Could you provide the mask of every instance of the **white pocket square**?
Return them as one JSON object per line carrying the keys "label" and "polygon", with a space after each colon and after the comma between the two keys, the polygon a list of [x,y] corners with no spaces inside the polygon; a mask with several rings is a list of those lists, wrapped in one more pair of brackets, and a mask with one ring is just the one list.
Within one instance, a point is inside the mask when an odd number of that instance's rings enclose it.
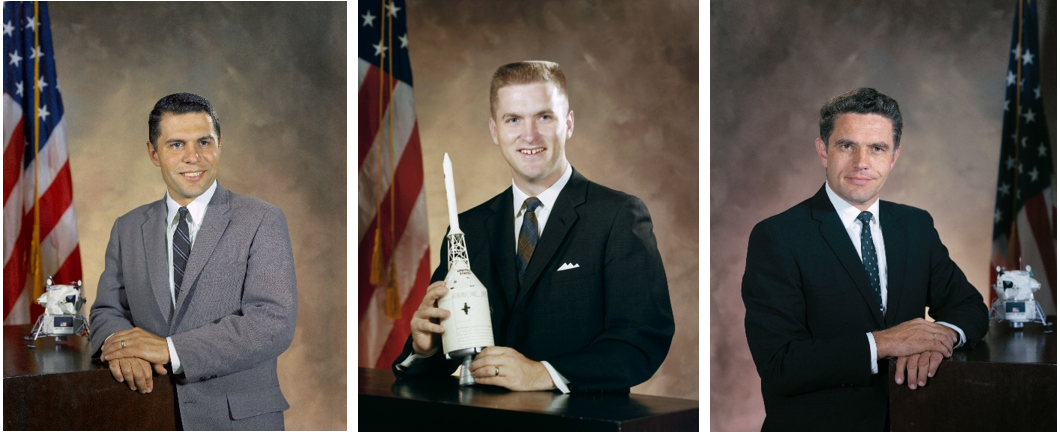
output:
{"label": "white pocket square", "polygon": [[580,265],[576,263],[575,264],[565,263],[558,268],[557,271],[561,271],[573,269],[581,267],[580,266]]}

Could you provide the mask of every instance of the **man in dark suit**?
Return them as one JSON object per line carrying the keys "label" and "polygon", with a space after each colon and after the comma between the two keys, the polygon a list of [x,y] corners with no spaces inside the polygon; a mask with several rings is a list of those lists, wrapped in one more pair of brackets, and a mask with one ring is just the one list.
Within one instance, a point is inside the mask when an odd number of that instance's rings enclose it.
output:
{"label": "man in dark suit", "polygon": [[278,383],[277,358],[293,340],[297,309],[296,282],[291,245],[284,213],[269,203],[230,192],[216,181],[221,149],[220,123],[210,102],[194,94],[173,94],[158,101],[149,118],[148,156],[160,169],[168,191],[162,199],[137,208],[117,219],[112,231],[91,317],[90,341],[95,356],[108,364],[115,379],[144,394],[152,390],[152,369],[162,376],[173,371],[181,426],[189,430],[284,430],[283,411],[289,408]]}
{"label": "man in dark suit", "polygon": [[[564,145],[573,133],[574,118],[568,104],[565,78],[557,63],[533,61],[503,65],[493,75],[490,93],[491,106],[490,133],[512,172],[513,186],[488,201],[459,215],[472,270],[488,290],[495,346],[477,355],[470,368],[477,384],[501,386],[512,390],[623,391],[650,378],[665,359],[675,330],[665,274],[647,208],[639,198],[603,187],[586,179],[566,161]],[[450,375],[460,361],[446,361],[439,342],[443,329],[437,321],[453,314],[436,306],[436,301],[448,292],[444,284],[448,266],[444,260],[435,272],[422,302],[410,323],[412,332],[403,352],[393,363],[397,378]],[[442,243],[442,258],[446,257],[448,243]]]}
{"label": "man in dark suit", "polygon": [[[826,182],[813,197],[756,225],[750,236],[742,293],[746,309],[745,325],[748,343],[760,377],[766,413],[763,430],[885,430],[887,421],[887,357],[899,358],[895,383],[923,388],[955,346],[974,346],[987,332],[987,312],[982,297],[948,255],[927,211],[878,199],[879,194],[900,153],[901,115],[896,101],[870,88],[861,88],[832,99],[821,109],[820,134],[815,146],[826,173]],[[925,306],[935,322],[924,320]]]}

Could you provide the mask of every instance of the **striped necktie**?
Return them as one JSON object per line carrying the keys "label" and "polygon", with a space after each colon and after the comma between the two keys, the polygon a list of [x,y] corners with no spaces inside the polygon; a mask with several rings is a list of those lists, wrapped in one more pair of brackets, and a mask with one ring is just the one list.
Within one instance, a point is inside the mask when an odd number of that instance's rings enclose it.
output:
{"label": "striped necktie", "polygon": [[173,237],[173,275],[175,287],[174,294],[175,299],[179,296],[179,292],[183,281],[185,268],[190,254],[191,246],[188,224],[186,219],[189,211],[186,207],[181,207],[178,211],[179,215],[177,227]]}
{"label": "striped necktie", "polygon": [[525,274],[525,270],[534,250],[539,237],[538,230],[538,222],[534,210],[543,203],[537,198],[530,197],[524,203],[526,210],[524,213],[523,220],[518,239],[516,261],[519,274],[519,280],[522,281]]}

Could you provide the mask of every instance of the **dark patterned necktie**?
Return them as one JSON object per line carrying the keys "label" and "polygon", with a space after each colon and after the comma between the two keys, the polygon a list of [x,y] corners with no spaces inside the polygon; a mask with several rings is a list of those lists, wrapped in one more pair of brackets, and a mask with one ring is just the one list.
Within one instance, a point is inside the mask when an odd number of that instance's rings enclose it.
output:
{"label": "dark patterned necktie", "polygon": [[534,250],[539,237],[538,230],[538,223],[534,209],[541,205],[541,201],[535,197],[530,197],[524,202],[525,210],[517,244],[517,256],[516,260],[520,283],[525,275],[525,270]]}
{"label": "dark patterned necktie", "polygon": [[184,272],[191,249],[191,245],[187,220],[188,210],[186,207],[181,207],[178,211],[179,215],[177,227],[173,237],[173,275],[175,287],[174,292],[174,298],[178,297],[184,276]]}
{"label": "dark patterned necktie", "polygon": [[861,252],[863,264],[868,274],[872,287],[879,299],[881,312],[883,311],[882,297],[880,280],[877,254],[871,233],[869,223],[873,216],[871,212],[864,211],[857,216],[858,220],[862,222],[861,241]]}

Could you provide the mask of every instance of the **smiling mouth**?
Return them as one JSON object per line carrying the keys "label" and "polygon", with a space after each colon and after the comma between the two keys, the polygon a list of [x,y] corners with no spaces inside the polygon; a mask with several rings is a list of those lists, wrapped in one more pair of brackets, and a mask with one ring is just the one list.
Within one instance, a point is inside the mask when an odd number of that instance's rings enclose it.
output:
{"label": "smiling mouth", "polygon": [[525,149],[519,150],[519,153],[526,155],[535,155],[540,153],[544,151],[546,149],[542,148],[539,148],[535,149],[531,149],[533,150]]}
{"label": "smiling mouth", "polygon": [[193,179],[197,178],[202,175],[206,171],[199,171],[195,172],[185,172],[180,174],[186,178],[191,178]]}

